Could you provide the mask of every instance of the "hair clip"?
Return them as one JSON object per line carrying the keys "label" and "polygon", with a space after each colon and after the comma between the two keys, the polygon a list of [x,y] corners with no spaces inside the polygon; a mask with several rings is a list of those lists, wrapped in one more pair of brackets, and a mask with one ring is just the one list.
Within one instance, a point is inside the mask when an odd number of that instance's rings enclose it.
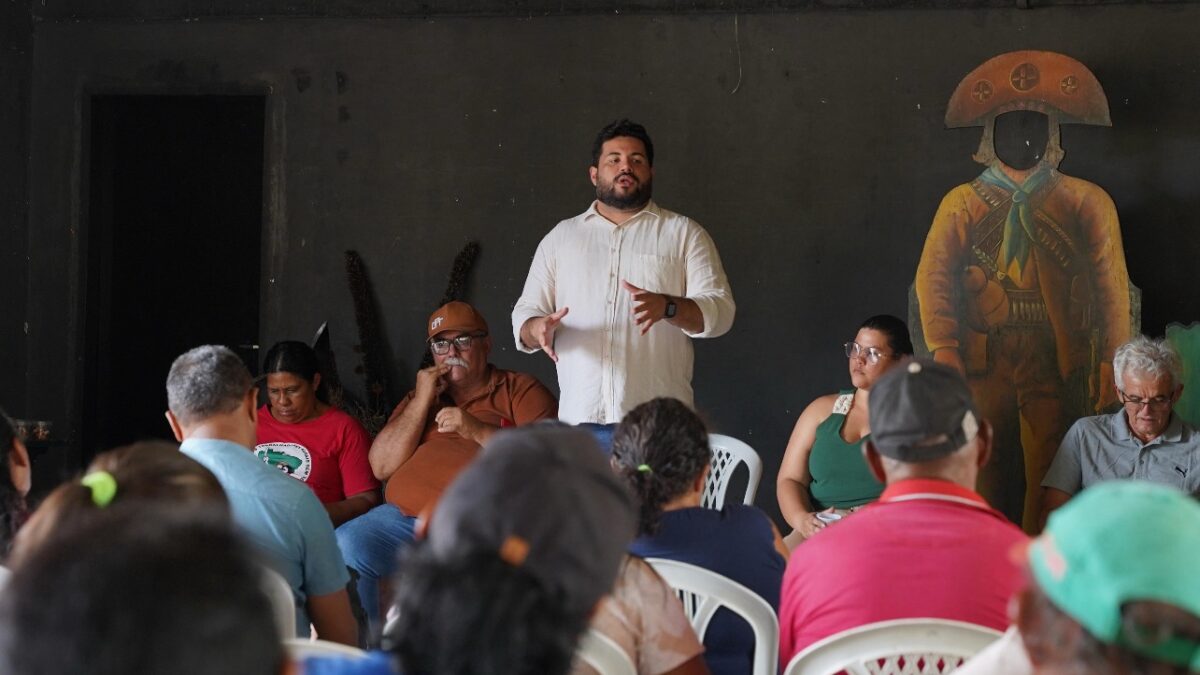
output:
{"label": "hair clip", "polygon": [[528,541],[517,535],[509,535],[502,544],[498,550],[498,554],[500,558],[513,567],[520,567],[525,561],[529,553],[530,545]]}
{"label": "hair clip", "polygon": [[103,508],[111,503],[117,493],[117,484],[115,479],[108,471],[97,471],[85,475],[79,482],[90,489],[93,503],[98,507]]}
{"label": "hair clip", "polygon": [[636,467],[639,473],[653,473],[652,468],[647,464],[641,464]]}

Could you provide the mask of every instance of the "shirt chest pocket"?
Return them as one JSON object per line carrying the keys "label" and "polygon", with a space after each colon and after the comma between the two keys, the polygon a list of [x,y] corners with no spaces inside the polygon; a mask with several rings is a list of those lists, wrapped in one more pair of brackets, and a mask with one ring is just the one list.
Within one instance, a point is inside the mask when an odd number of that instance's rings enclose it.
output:
{"label": "shirt chest pocket", "polygon": [[678,258],[648,254],[630,254],[628,258],[627,269],[623,269],[621,277],[634,285],[649,291],[675,296],[685,296],[687,291],[685,269],[682,260]]}

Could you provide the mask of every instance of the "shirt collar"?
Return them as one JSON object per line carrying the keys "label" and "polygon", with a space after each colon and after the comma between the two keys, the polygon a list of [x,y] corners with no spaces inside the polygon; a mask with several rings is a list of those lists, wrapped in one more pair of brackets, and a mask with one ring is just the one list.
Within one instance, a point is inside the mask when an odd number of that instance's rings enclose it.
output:
{"label": "shirt collar", "polygon": [[1143,443],[1134,436],[1129,426],[1125,410],[1119,410],[1110,416],[1110,430],[1114,438],[1120,441],[1127,441],[1137,443],[1139,447],[1143,447],[1165,442],[1177,443],[1183,440],[1184,429],[1182,419],[1172,411],[1170,419],[1167,426],[1159,436],[1147,443]]}
{"label": "shirt collar", "polygon": [[[504,373],[493,365],[494,364],[488,363],[487,384],[479,390],[477,394],[466,400],[459,407],[464,407],[479,400],[489,397],[503,384],[504,378]],[[450,406],[456,406],[455,402],[448,392],[444,392],[443,397],[448,401]]]}
{"label": "shirt collar", "polygon": [[888,485],[881,495],[879,501],[883,503],[921,499],[931,499],[949,501],[961,503],[991,511],[991,507],[984,498],[972,490],[946,480],[918,478],[897,481]]}
{"label": "shirt collar", "polygon": [[[622,227],[644,217],[649,217],[657,219],[661,217],[661,211],[654,201],[650,200],[644,208],[622,224]],[[594,217],[599,218],[612,227],[613,223],[597,211],[597,201],[594,200],[584,214],[584,219],[589,220]]]}

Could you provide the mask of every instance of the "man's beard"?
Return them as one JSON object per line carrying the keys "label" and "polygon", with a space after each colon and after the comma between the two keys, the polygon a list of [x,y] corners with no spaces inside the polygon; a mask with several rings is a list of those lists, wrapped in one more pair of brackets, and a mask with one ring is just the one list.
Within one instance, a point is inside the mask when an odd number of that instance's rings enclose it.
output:
{"label": "man's beard", "polygon": [[650,201],[652,194],[652,178],[643,183],[637,180],[635,188],[624,196],[620,196],[616,191],[615,180],[607,184],[596,184],[596,197],[601,203],[619,210],[629,210],[645,206]]}

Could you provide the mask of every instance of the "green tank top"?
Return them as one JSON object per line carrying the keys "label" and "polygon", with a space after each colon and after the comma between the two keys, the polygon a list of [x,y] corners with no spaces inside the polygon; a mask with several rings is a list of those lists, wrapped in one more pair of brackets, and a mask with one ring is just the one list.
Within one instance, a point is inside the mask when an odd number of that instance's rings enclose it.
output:
{"label": "green tank top", "polygon": [[809,456],[809,472],[812,479],[809,487],[814,509],[823,510],[831,507],[844,509],[865,504],[877,500],[884,487],[870,472],[861,450],[865,437],[854,443],[847,443],[842,437],[841,431],[853,399],[853,390],[841,391],[832,413],[816,429],[814,443]]}

